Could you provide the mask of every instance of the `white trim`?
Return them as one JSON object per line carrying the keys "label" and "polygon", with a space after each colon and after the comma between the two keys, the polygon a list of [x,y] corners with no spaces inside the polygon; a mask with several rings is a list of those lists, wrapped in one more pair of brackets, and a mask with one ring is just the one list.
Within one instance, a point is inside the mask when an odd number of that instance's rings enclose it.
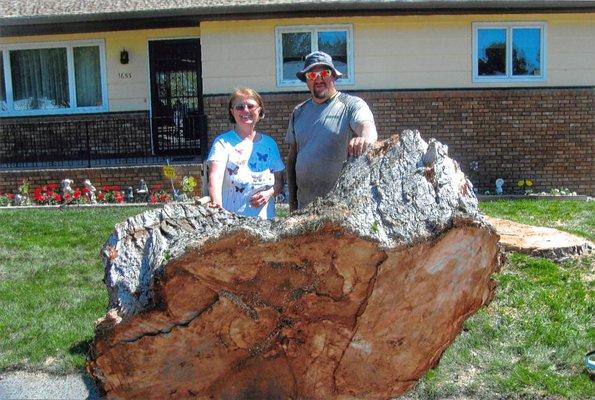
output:
{"label": "white trim", "polygon": [[330,31],[345,31],[347,38],[347,66],[349,74],[349,79],[341,78],[336,81],[336,86],[355,85],[354,52],[354,48],[353,44],[354,40],[353,25],[349,24],[327,24],[323,25],[310,25],[288,26],[275,26],[275,39],[276,81],[277,87],[301,87],[305,84],[296,78],[291,80],[283,80],[283,67],[282,44],[281,34],[286,33],[310,33],[313,40],[311,42],[311,52],[318,49],[317,37],[319,32]]}
{"label": "white trim", "polygon": [[[543,82],[547,80],[547,63],[546,22],[540,21],[518,21],[514,22],[472,22],[472,81],[475,83],[500,83],[523,82]],[[524,76],[512,74],[512,48],[512,37],[513,30],[521,28],[540,28],[540,63],[541,75],[537,76]],[[478,31],[485,28],[498,29],[504,29],[506,36],[506,74],[501,76],[480,76],[478,72]]]}
{"label": "white trim", "polygon": [[[0,49],[3,53],[5,79],[7,103],[8,111],[0,111],[0,117],[30,116],[72,114],[107,112],[108,108],[108,97],[107,70],[105,48],[105,42],[102,38],[93,40],[81,40],[50,42],[40,42],[24,43],[0,45]],[[48,48],[65,48],[67,55],[67,65],[69,92],[69,99],[70,107],[66,108],[34,110],[14,110],[14,100],[12,82],[12,77],[10,67],[10,51],[18,50],[45,49]],[[94,46],[99,47],[100,75],[102,91],[102,105],[98,107],[76,107],[76,95],[73,47],[88,47]]]}

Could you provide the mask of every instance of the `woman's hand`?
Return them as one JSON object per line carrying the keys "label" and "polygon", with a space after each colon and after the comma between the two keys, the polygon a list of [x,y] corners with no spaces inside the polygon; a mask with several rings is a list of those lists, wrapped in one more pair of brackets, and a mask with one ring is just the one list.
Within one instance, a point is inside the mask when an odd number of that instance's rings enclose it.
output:
{"label": "woman's hand", "polygon": [[271,197],[273,197],[274,193],[274,188],[268,188],[270,189],[260,191],[254,194],[250,199],[250,205],[253,207],[258,208],[263,206],[267,204]]}
{"label": "woman's hand", "polygon": [[219,202],[217,202],[212,200],[208,203],[208,207],[215,208],[222,208],[222,204]]}

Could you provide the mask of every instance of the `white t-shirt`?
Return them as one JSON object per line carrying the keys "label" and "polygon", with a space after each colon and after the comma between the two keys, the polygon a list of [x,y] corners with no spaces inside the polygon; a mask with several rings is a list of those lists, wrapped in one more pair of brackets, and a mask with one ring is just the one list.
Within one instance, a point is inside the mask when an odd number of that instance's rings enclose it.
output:
{"label": "white t-shirt", "polygon": [[275,206],[273,197],[265,206],[255,208],[250,205],[250,197],[259,191],[271,188],[274,184],[274,173],[284,170],[285,166],[281,158],[277,144],[270,136],[260,133],[260,139],[254,142],[241,138],[233,129],[221,134],[215,138],[208,157],[208,163],[215,161],[225,166],[222,190],[222,205],[224,209],[240,215],[270,219],[275,216]]}

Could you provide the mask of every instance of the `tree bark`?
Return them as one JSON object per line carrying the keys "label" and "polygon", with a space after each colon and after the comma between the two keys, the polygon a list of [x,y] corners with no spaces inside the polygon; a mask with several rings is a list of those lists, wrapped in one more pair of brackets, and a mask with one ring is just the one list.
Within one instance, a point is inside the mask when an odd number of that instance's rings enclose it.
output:
{"label": "tree bark", "polygon": [[143,213],[118,225],[102,251],[106,270],[105,281],[109,294],[109,312],[96,323],[96,332],[87,363],[87,369],[110,398],[319,399],[385,399],[403,394],[438,360],[460,331],[465,320],[493,298],[495,285],[490,277],[502,263],[497,234],[480,214],[470,183],[447,153],[446,147],[435,141],[424,142],[417,131],[406,131],[371,148],[364,156],[348,161],[332,193],[286,218],[269,221],[244,218],[201,206],[173,205]]}

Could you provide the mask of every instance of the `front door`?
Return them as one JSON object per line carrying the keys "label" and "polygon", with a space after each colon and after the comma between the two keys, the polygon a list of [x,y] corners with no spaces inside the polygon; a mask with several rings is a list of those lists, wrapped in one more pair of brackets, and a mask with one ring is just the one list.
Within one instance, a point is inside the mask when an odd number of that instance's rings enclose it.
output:
{"label": "front door", "polygon": [[149,42],[150,81],[151,87],[151,125],[154,151],[158,155],[204,155],[206,151],[206,140],[205,120],[203,113],[201,69],[201,55],[199,39],[186,39],[182,40],[162,40]]}

